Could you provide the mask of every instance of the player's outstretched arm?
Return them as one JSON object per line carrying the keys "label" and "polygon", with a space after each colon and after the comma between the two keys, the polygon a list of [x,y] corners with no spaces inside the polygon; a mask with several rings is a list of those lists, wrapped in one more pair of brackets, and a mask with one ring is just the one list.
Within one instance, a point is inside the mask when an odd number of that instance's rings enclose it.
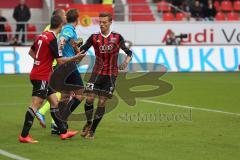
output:
{"label": "player's outstretched arm", "polygon": [[74,50],[75,54],[78,54],[80,51],[80,47],[81,47],[83,43],[83,39],[82,38],[78,38],[76,42],[73,38],[72,40],[71,38],[70,43]]}
{"label": "player's outstretched arm", "polygon": [[86,52],[93,44],[93,35],[91,35],[87,40],[84,45],[83,44],[80,48],[81,53],[82,51]]}
{"label": "player's outstretched arm", "polygon": [[69,62],[80,62],[83,58],[85,55],[85,51],[82,51],[80,52],[76,55],[72,57],[61,57],[63,56],[62,53],[63,46],[65,42],[64,38],[65,37],[61,38],[59,43],[58,45],[57,40],[55,40],[51,42],[50,43],[50,50],[51,50],[54,57],[59,65]]}
{"label": "player's outstretched arm", "polygon": [[86,54],[85,55],[85,51],[82,51],[80,52],[76,55],[72,57],[64,57],[56,58],[56,60],[59,65],[69,62],[80,62]]}

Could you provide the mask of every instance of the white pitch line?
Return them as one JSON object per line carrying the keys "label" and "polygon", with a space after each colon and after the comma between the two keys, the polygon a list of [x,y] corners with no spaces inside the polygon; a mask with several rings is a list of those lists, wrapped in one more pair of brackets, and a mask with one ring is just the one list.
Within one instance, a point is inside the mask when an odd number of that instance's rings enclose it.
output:
{"label": "white pitch line", "polygon": [[29,159],[16,155],[8,152],[1,149],[0,150],[0,155],[2,155],[8,157],[12,159],[19,160],[29,160]]}
{"label": "white pitch line", "polygon": [[162,102],[155,101],[144,99],[142,100],[140,100],[140,101],[148,103],[157,104],[168,106],[181,108],[190,109],[202,111],[211,112],[224,114],[231,115],[240,116],[240,113],[236,113],[223,111],[219,110],[211,109],[204,108],[194,107],[183,105],[174,104]]}
{"label": "white pitch line", "polygon": [[[218,113],[231,115],[240,116],[240,113],[236,113],[223,111],[220,110],[210,109],[198,107],[193,107],[185,105],[174,104],[162,102],[154,101],[146,99],[140,99],[142,100],[138,100],[146,103],[158,104],[168,106],[181,108],[190,109],[204,111],[209,112],[213,112]],[[21,105],[25,105],[29,104],[27,102],[25,103],[0,103],[0,106],[6,106]]]}

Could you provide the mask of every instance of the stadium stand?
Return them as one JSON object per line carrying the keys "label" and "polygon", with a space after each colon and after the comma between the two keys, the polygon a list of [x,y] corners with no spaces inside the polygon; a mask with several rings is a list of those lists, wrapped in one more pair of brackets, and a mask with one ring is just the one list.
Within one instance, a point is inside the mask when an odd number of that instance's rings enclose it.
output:
{"label": "stadium stand", "polygon": [[174,14],[171,12],[165,12],[167,13],[163,13],[162,20],[165,21],[174,21],[175,19]]}
{"label": "stadium stand", "polygon": [[128,0],[127,3],[128,1],[129,9],[129,20],[132,21],[154,21],[155,19],[152,12],[148,2],[145,0]]}
{"label": "stadium stand", "polygon": [[226,20],[225,16],[223,12],[219,11],[219,13],[218,11],[215,17],[216,21],[225,21]]}
{"label": "stadium stand", "polygon": [[181,21],[185,20],[186,16],[185,13],[179,12],[177,12],[176,15],[175,20],[177,21]]}
{"label": "stadium stand", "polygon": [[7,32],[8,41],[9,40],[13,39],[12,38],[12,30],[11,25],[7,22],[5,25],[5,32]]}
{"label": "stadium stand", "polygon": [[[36,32],[37,30],[36,26],[32,24],[28,24],[27,27],[27,32]],[[36,34],[32,33],[28,33],[27,36],[27,40],[34,40]]]}
{"label": "stadium stand", "polygon": [[234,1],[233,8],[234,6],[234,11],[238,11],[239,13],[240,9],[240,1],[238,0],[236,1]]}
{"label": "stadium stand", "polygon": [[219,1],[214,1],[214,6],[218,12],[219,11],[221,10],[220,3]]}
{"label": "stadium stand", "polygon": [[[200,18],[195,18],[191,15],[194,5],[195,0],[134,0],[114,0],[115,4],[113,6],[113,13],[115,21],[176,21],[194,21],[198,20],[202,21],[206,20],[227,21],[239,21],[240,5],[240,0],[212,0],[211,7],[214,6],[215,12],[213,17],[211,18],[205,16],[207,15],[203,13]],[[32,32],[40,33],[45,26],[48,22],[49,15],[51,12],[49,8],[46,8],[46,1],[53,2],[49,0],[26,0],[26,4],[28,5],[31,10],[32,16],[30,20],[27,25],[27,29],[26,36],[28,40],[33,40],[36,35]],[[15,28],[16,24],[12,17],[13,8],[19,3],[19,0],[12,0],[10,1],[0,1],[0,8],[3,12],[4,16],[8,19],[8,23],[5,26],[6,31],[8,34],[9,41],[15,34]],[[96,4],[100,6],[101,0],[54,0],[55,8],[67,8],[72,5],[83,4]],[[201,9],[202,13],[206,11],[210,5],[207,0],[202,0],[198,2],[200,2]]]}
{"label": "stadium stand", "polygon": [[115,3],[118,5],[115,5],[114,9],[115,21],[124,21],[124,16],[125,18],[124,12],[125,14],[125,8],[123,3],[122,0],[115,0]]}
{"label": "stadium stand", "polygon": [[228,12],[233,10],[232,3],[232,2],[228,0],[225,0],[221,2],[221,7],[222,11]]}
{"label": "stadium stand", "polygon": [[227,20],[230,21],[238,21],[239,19],[238,13],[232,11],[232,12],[227,13]]}
{"label": "stadium stand", "polygon": [[160,12],[167,12],[171,11],[171,7],[170,7],[168,2],[165,0],[158,2],[157,5],[157,11]]}

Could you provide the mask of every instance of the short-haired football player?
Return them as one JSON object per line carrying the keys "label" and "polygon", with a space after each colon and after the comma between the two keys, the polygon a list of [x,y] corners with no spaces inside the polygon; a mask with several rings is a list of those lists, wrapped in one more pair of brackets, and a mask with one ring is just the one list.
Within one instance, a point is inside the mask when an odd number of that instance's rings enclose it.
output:
{"label": "short-haired football player", "polygon": [[[79,23],[79,11],[76,9],[69,9],[66,14],[67,23],[63,28],[60,33],[59,38],[59,44],[63,47],[62,52],[64,57],[71,57],[76,56],[74,55],[80,52],[80,51],[77,47],[73,47],[72,41],[73,42],[78,42],[79,38],[76,33],[75,28]],[[60,107],[62,107],[60,104],[64,104],[66,112],[65,112],[64,116],[62,116],[63,120],[67,121],[68,118],[73,111],[74,111],[84,98],[83,94],[84,88],[83,80],[82,79],[79,71],[78,69],[73,72],[67,77],[65,82],[68,84],[74,85],[81,86],[80,89],[77,89],[70,92],[69,91],[65,91],[61,92],[61,102],[65,102],[65,104],[63,103],[59,103]],[[78,66],[80,65],[76,64],[76,68],[80,67]],[[75,94],[74,95],[74,96],[71,95]]]}
{"label": "short-haired football player", "polygon": [[[96,58],[91,77],[86,87],[86,91],[88,94],[85,105],[85,113],[87,120],[87,122],[83,128],[81,135],[86,138],[94,139],[94,135],[97,127],[105,113],[105,104],[107,99],[111,98],[115,88],[115,83],[118,73],[118,69],[123,70],[125,69],[130,61],[132,56],[132,52],[129,48],[125,46],[125,40],[120,34],[110,30],[110,27],[112,23],[112,14],[105,12],[99,13],[99,20],[100,32],[91,35],[86,42],[81,48],[81,52],[82,51],[86,52],[91,46],[93,46],[95,53]],[[118,68],[118,55],[121,48],[127,55],[123,63]],[[93,118],[93,106],[95,95],[99,96],[97,107]]]}
{"label": "short-haired football player", "polygon": [[35,140],[30,136],[29,132],[32,126],[35,115],[36,117],[36,112],[42,105],[45,98],[49,101],[51,105],[51,115],[61,132],[60,137],[62,140],[67,139],[77,134],[77,131],[67,131],[66,127],[63,121],[59,117],[58,101],[56,96],[53,90],[48,86],[48,82],[50,75],[52,72],[52,64],[54,59],[56,59],[57,63],[62,64],[68,62],[75,61],[79,61],[85,56],[80,53],[78,55],[68,58],[62,57],[61,52],[58,51],[59,47],[57,41],[56,35],[61,31],[63,25],[63,21],[61,17],[57,15],[51,17],[51,26],[49,31],[44,32],[38,36],[36,38],[28,54],[34,59],[34,63],[30,75],[30,79],[33,87],[32,92],[32,102],[27,111],[26,111],[24,123],[22,131],[18,138],[20,142],[25,143],[35,143],[39,142]]}

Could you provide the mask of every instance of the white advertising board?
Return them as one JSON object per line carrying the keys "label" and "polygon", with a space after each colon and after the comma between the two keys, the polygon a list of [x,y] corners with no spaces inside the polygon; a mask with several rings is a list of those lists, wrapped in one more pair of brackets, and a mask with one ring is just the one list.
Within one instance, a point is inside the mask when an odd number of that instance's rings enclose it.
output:
{"label": "white advertising board", "polygon": [[[133,57],[131,63],[152,63],[153,64],[153,68],[147,70],[158,72],[157,64],[163,64],[168,70],[170,72],[207,72],[230,71],[237,71],[240,63],[240,47],[236,46],[201,46],[203,47],[195,46],[185,46],[177,47],[171,46],[167,47],[145,46],[140,46],[136,47],[132,47]],[[33,65],[33,61],[28,54],[29,47],[0,47],[0,74],[23,73],[29,73]],[[88,55],[94,55],[93,47],[89,49]],[[81,68],[81,72],[86,72],[87,67],[86,64]],[[129,69],[131,72],[131,64],[130,65]],[[94,61],[89,62],[94,64]]]}
{"label": "white advertising board", "polygon": [[[153,22],[155,23],[138,22],[126,23],[114,22],[112,26],[112,30],[120,33],[127,40],[132,41],[134,45],[164,45],[168,34],[171,29],[177,35],[183,34],[187,34],[189,36],[183,40],[182,44],[198,44],[202,45],[206,44],[211,45],[236,44],[240,44],[240,22],[171,22],[159,23]],[[81,27],[77,27],[77,34],[85,40],[94,32],[99,31],[99,25],[93,25],[95,26]]]}

